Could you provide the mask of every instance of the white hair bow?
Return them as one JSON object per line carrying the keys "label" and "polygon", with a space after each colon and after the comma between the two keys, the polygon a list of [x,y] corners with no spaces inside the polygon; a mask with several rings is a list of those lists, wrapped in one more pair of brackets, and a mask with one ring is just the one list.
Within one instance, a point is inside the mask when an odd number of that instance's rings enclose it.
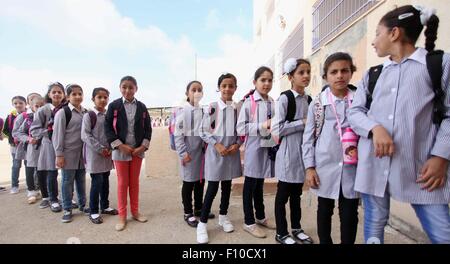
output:
{"label": "white hair bow", "polygon": [[297,59],[293,58],[288,58],[290,59],[287,59],[284,65],[284,73],[286,74],[290,73],[296,69],[297,65]]}
{"label": "white hair bow", "polygon": [[431,16],[436,14],[436,9],[434,8],[429,8],[419,5],[414,5],[414,8],[419,11],[420,11],[420,17],[422,25],[426,26],[428,22],[431,17]]}

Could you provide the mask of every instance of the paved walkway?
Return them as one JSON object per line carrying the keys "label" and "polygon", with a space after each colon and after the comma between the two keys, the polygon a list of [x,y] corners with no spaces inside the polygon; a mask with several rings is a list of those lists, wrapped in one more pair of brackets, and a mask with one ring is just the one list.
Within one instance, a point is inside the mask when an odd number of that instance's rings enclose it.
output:
{"label": "paved walkway", "polygon": [[[167,129],[157,128],[154,132],[151,148],[146,159],[145,165],[149,166],[147,171],[143,166],[141,177],[140,192],[141,212],[149,217],[149,222],[144,224],[130,220],[126,230],[122,232],[116,232],[114,228],[117,218],[113,216],[105,216],[103,225],[93,225],[87,217],[75,210],[74,222],[64,225],[60,220],[63,213],[53,213],[48,209],[39,209],[38,204],[30,205],[26,204],[26,196],[25,183],[21,180],[21,192],[16,195],[12,195],[7,192],[0,193],[0,243],[65,243],[69,242],[92,243],[118,243],[122,244],[137,243],[196,243],[196,236],[195,229],[188,226],[183,220],[183,214],[181,200],[181,181],[178,176],[178,172],[176,154],[169,149]],[[267,231],[268,235],[267,239],[258,239],[252,237],[242,229],[243,218],[242,203],[242,197],[235,193],[231,196],[229,215],[235,226],[235,232],[227,234],[220,230],[217,224],[217,219],[211,220],[208,224],[210,243],[239,244],[275,243],[275,231]],[[302,227],[318,242],[316,228],[316,197],[307,192],[302,197]],[[386,243],[413,243],[415,242],[392,229],[386,228]],[[274,195],[265,195],[266,214],[273,220],[274,209]],[[116,177],[114,171],[111,176],[110,199],[112,205],[116,206]],[[333,240],[339,244],[339,222],[337,210],[333,219]],[[362,208],[360,208],[360,222],[358,228],[357,243],[362,243]],[[213,212],[218,214],[218,200],[217,197],[213,207]],[[87,177],[87,193],[90,187],[90,177]],[[0,154],[2,164],[7,154]],[[2,170],[3,174],[10,171]]]}

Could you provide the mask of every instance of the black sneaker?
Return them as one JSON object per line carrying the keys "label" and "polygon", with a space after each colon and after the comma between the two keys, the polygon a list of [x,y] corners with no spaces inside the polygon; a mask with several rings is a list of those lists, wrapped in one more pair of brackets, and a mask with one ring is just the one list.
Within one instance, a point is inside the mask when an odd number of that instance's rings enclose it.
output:
{"label": "black sneaker", "polygon": [[1,187],[0,185],[0,192],[2,192],[6,191],[6,188],[5,187]]}
{"label": "black sneaker", "polygon": [[[194,212],[194,216],[199,217],[201,216],[201,210],[197,210]],[[215,218],[215,214],[211,213],[209,213],[208,218],[209,219],[213,219]]]}
{"label": "black sneaker", "polygon": [[61,206],[58,202],[51,202],[50,208],[52,212],[57,213],[62,211],[62,207]]}
{"label": "black sneaker", "polygon": [[192,227],[196,228],[199,222],[198,221],[194,215],[192,214],[187,214],[189,215],[184,215],[184,219],[187,224]]}
{"label": "black sneaker", "polygon": [[90,219],[92,223],[97,224],[102,224],[103,222],[103,220],[101,216],[96,217],[98,218],[93,218],[92,215],[89,215],[89,219]]}
{"label": "black sneaker", "polygon": [[78,209],[79,208],[78,204],[74,201],[72,199],[72,209]]}
{"label": "black sneaker", "polygon": [[64,211],[64,214],[62,218],[62,222],[64,223],[68,223],[72,221],[72,212],[70,211]]}
{"label": "black sneaker", "polygon": [[294,240],[289,234],[284,236],[277,235],[276,234],[275,239],[278,243],[283,244],[290,244],[295,245],[293,244],[298,244],[296,240]]}
{"label": "black sneaker", "polygon": [[103,210],[102,209],[101,214],[112,215],[118,215],[118,210],[112,208],[108,208]]}
{"label": "black sneaker", "polygon": [[49,200],[42,200],[42,201],[39,206],[40,209],[44,209],[49,207],[50,205],[50,204]]}

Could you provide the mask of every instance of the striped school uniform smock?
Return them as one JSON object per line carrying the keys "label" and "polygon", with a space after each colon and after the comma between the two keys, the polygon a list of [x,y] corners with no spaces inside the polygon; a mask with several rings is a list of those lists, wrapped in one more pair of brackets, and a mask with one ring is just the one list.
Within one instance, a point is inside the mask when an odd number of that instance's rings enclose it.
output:
{"label": "striped school uniform smock", "polygon": [[27,143],[26,145],[26,149],[25,159],[27,163],[26,166],[34,168],[38,166],[39,152],[40,152],[36,145],[31,144],[26,142],[30,139],[30,128],[31,124],[27,124],[27,122],[31,122],[34,118],[35,113],[29,113],[29,119],[31,119],[31,121],[22,122],[22,124],[19,128],[17,132],[19,140],[22,142]]}
{"label": "striped school uniform smock", "polygon": [[87,112],[83,117],[83,121],[81,131],[81,138],[84,143],[84,157],[86,172],[91,174],[95,174],[107,172],[111,171],[113,167],[112,157],[105,157],[101,154],[103,149],[110,149],[105,133],[105,126],[104,128],[106,112],[101,112],[94,108],[93,111],[96,116],[95,126],[92,129],[91,117]]}
{"label": "striped school uniform smock", "polygon": [[[25,120],[24,114],[22,113],[15,118],[14,122],[14,126],[12,132],[12,137],[18,141],[18,143],[15,148],[15,159],[20,160],[25,160],[26,156],[26,149],[25,147],[26,141],[20,140],[19,129],[21,127]],[[29,110],[25,113],[30,114],[33,112],[29,109]]]}
{"label": "striped school uniform smock", "polygon": [[[337,200],[340,196],[341,186],[343,196],[348,199],[354,199],[359,198],[359,195],[354,189],[356,173],[356,165],[344,164],[342,143],[338,132],[336,116],[331,106],[332,102],[329,101],[329,93],[336,106],[336,111],[341,125],[342,133],[344,133],[346,128],[350,127],[347,114],[349,107],[348,101],[352,102],[353,98],[353,92],[348,88],[348,95],[342,99],[337,97],[332,94],[329,86],[325,91],[321,92],[319,96],[309,105],[307,121],[303,137],[303,161],[305,165],[305,169],[311,168],[315,168],[320,181],[319,189],[310,189],[311,192],[320,197]],[[315,137],[315,106],[316,100],[320,100],[324,108],[324,122],[321,132],[316,141]]]}
{"label": "striped school uniform smock", "polygon": [[[445,92],[445,117],[440,126],[436,125],[432,121],[434,93],[432,87],[431,79],[427,70],[425,49],[418,48],[411,56],[398,63],[388,60],[383,64],[383,69],[374,90],[372,104],[369,111],[365,106],[368,92],[368,72],[364,77],[357,90],[353,104],[349,111],[349,120],[355,132],[361,136],[358,147],[358,153],[359,159],[354,190],[383,198],[386,190],[394,200],[415,204],[445,204],[450,203],[450,166],[447,172],[447,180],[444,187],[430,192],[421,189],[421,184],[416,183],[422,167],[430,157],[437,156],[450,160],[450,54],[445,54],[443,58],[443,67],[442,86]],[[373,140],[369,135],[371,130],[378,125],[382,125],[392,137],[395,147],[395,152],[393,157],[376,158],[374,154]]]}
{"label": "striped school uniform smock", "polygon": [[[194,182],[199,181],[203,173],[204,163],[204,148],[205,144],[200,136],[200,132],[201,128],[204,110],[200,107],[195,107],[188,103],[177,111],[176,124],[175,134],[174,134],[176,150],[180,160],[180,177],[186,182]],[[184,166],[181,163],[187,152],[190,155],[192,160]]]}
{"label": "striped school uniform smock", "polygon": [[275,176],[274,162],[268,156],[269,148],[275,146],[273,140],[265,139],[268,135],[270,138],[270,132],[262,127],[263,123],[268,120],[268,114],[269,106],[272,116],[275,112],[274,100],[270,97],[266,102],[256,89],[253,95],[256,105],[256,110],[254,116],[252,116],[251,101],[250,97],[245,100],[240,111],[239,118],[238,116],[237,131],[239,136],[246,136],[246,140],[244,143],[245,148],[244,163],[244,176],[258,179],[271,178]]}
{"label": "striped school uniform smock", "polygon": [[64,109],[62,109],[55,114],[54,130],[52,140],[56,156],[59,157],[64,157],[65,163],[64,167],[61,169],[68,170],[73,170],[84,169],[84,162],[82,153],[83,147],[83,143],[81,139],[81,131],[83,116],[87,111],[81,106],[81,110],[76,109],[73,105],[69,103],[68,106],[72,114],[72,116],[66,128],[66,115]]}
{"label": "striped school uniform smock", "polygon": [[272,133],[276,136],[281,139],[281,143],[276,155],[275,166],[275,175],[279,181],[290,183],[303,183],[305,179],[305,170],[302,159],[302,139],[305,126],[303,119],[307,118],[308,106],[308,97],[305,93],[303,96],[293,90],[290,90],[294,93],[296,108],[296,112],[294,117],[294,121],[290,122],[286,120],[288,105],[288,99],[286,95],[281,95],[278,99],[275,118],[272,124]]}
{"label": "striped school uniform smock", "polygon": [[53,171],[57,170],[55,165],[55,161],[56,157],[52,142],[48,134],[48,125],[51,118],[52,112],[55,108],[50,102],[42,107],[40,107],[34,115],[34,119],[30,129],[31,136],[36,139],[41,141],[41,142],[38,148],[40,152],[37,167],[37,171]]}
{"label": "striped school uniform smock", "polygon": [[[235,154],[223,157],[218,153],[214,146],[217,142],[223,145],[227,148],[235,144],[242,145],[242,140],[237,135],[236,127],[239,110],[236,103],[227,104],[220,100],[211,104],[209,111],[205,111],[202,123],[202,129],[200,135],[203,140],[207,145],[205,156],[205,179],[208,181],[228,181],[242,176],[240,153],[239,149]],[[216,108],[212,114],[211,111],[212,107]],[[212,124],[214,122],[214,126],[212,129]]]}

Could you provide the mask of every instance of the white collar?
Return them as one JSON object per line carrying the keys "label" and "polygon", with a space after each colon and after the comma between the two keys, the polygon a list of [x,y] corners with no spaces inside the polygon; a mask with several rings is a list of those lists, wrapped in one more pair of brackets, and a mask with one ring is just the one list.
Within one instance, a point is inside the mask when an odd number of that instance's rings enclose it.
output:
{"label": "white collar", "polygon": [[[418,62],[424,65],[426,65],[426,57],[428,53],[428,51],[422,48],[417,48],[414,53],[413,53],[407,58],[403,60],[402,60],[401,64],[402,63],[407,60],[413,60]],[[390,58],[383,63],[383,67],[386,67],[397,63],[392,60]]]}
{"label": "white collar", "polygon": [[80,110],[79,110],[76,108],[70,103],[69,102],[68,106],[71,112],[72,111],[75,109],[77,112],[82,113],[86,111],[84,109],[83,106],[80,106]]}
{"label": "white collar", "polygon": [[354,94],[352,90],[348,89],[348,95],[343,98],[339,98],[334,95],[331,91],[330,87],[327,87],[320,95],[320,99],[322,103],[322,105],[329,105],[333,102],[329,102],[328,93],[330,93],[333,101],[334,102],[337,100],[346,100],[347,98],[348,97],[352,102]]}
{"label": "white collar", "polygon": [[53,111],[56,107],[51,103],[49,103],[50,107],[50,111],[51,109]]}
{"label": "white collar", "polygon": [[[263,102],[264,100],[261,94],[255,89],[254,93],[253,94],[253,95],[255,102],[258,101],[262,100]],[[273,100],[269,95],[268,97],[268,101],[273,101]]]}
{"label": "white collar", "polygon": [[96,115],[103,114],[107,113],[106,112],[106,108],[104,112],[101,112],[94,107],[92,110]]}
{"label": "white collar", "polygon": [[194,106],[190,104],[190,103],[186,101],[184,106],[186,106],[184,107],[192,111],[198,109],[202,108],[199,106]]}
{"label": "white collar", "polygon": [[30,108],[28,109],[27,109],[26,113],[29,114],[33,113],[32,109]]}
{"label": "white collar", "polygon": [[130,102],[123,97],[122,96],[122,100],[124,104],[127,103],[131,103],[132,104],[136,103],[137,99],[136,101],[136,98],[132,99],[134,100]]}
{"label": "white collar", "polygon": [[218,102],[219,109],[222,110],[228,107],[229,106],[234,107],[232,108],[236,109],[236,105],[234,101],[230,104],[229,105],[225,103],[224,103],[222,99],[219,99]]}

